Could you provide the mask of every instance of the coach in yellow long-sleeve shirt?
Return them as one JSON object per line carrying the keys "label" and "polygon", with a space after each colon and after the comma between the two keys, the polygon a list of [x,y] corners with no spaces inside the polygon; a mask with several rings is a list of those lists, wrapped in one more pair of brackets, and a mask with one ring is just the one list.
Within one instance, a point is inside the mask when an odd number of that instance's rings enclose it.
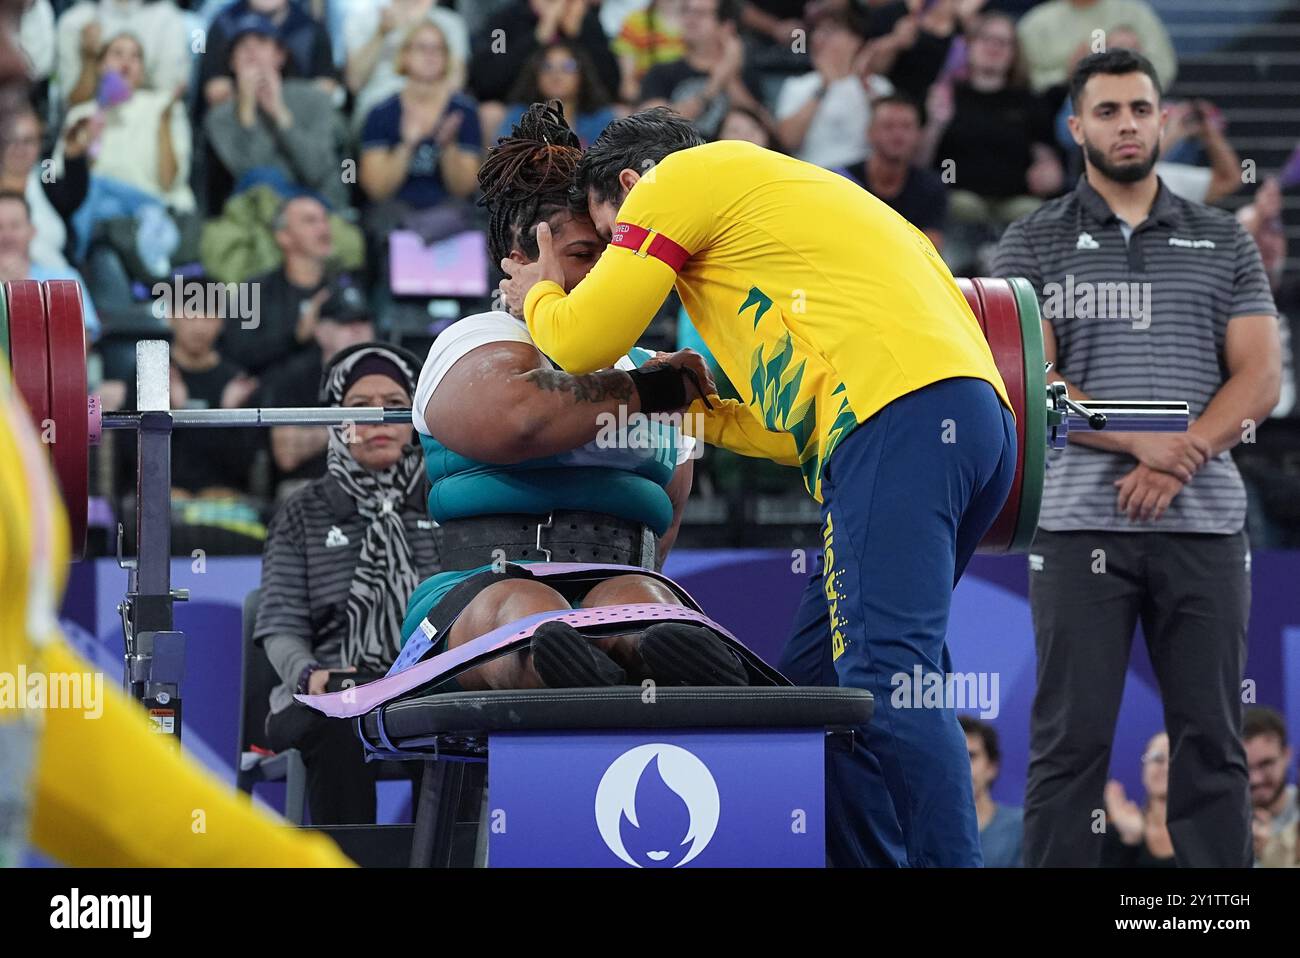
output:
{"label": "coach in yellow long-sleeve shirt", "polygon": [[[7,701],[0,706],[0,864],[15,864],[24,841],[66,864],[92,866],[343,866],[351,864],[327,837],[293,830],[215,779],[152,732],[142,709],[109,682],[94,713],[64,708],[17,708]],[[77,656],[58,635],[55,611],[67,573],[67,524],[46,460],[25,410],[15,396],[5,363],[0,359],[0,533],[0,668],[5,677],[93,673],[94,667]]]}
{"label": "coach in yellow long-sleeve shirt", "polygon": [[[1013,416],[989,347],[953,278],[925,235],[847,178],[743,142],[702,143],[687,120],[660,108],[613,122],[585,155],[574,186],[609,245],[587,277],[566,296],[545,230],[538,229],[542,258],[527,266],[504,263],[506,301],[523,312],[538,348],[571,373],[606,367],[634,343],[674,285],[700,334],[744,401],[690,407],[705,414],[706,440],[734,451],[800,465],[808,489],[823,505],[825,560],[821,581],[811,581],[781,667],[798,683],[862,686],[876,695],[876,715],[864,734],[866,749],[832,764],[828,799],[832,861],[848,864],[975,865],[981,863],[965,742],[952,708],[896,708],[898,676],[952,672],[944,637],[952,587],[1009,493],[1016,458]],[[640,397],[643,412],[675,408],[690,391],[659,386]]]}

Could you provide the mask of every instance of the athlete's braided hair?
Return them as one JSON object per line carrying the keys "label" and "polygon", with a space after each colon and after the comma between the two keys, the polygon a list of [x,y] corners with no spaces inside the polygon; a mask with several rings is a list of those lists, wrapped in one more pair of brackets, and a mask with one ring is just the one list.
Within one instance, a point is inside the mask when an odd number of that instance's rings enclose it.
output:
{"label": "athlete's braided hair", "polygon": [[516,246],[533,260],[538,254],[536,239],[530,227],[561,210],[569,210],[573,176],[582,154],[577,136],[565,120],[562,104],[556,99],[545,103],[532,103],[508,137],[500,138],[480,168],[477,180],[483,195],[478,202],[489,210],[489,249],[494,261],[505,259]]}

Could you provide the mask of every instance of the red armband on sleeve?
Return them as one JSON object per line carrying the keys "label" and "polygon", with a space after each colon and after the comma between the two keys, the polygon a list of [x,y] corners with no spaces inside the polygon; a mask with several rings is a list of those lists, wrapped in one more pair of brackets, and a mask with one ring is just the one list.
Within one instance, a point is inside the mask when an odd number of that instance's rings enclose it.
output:
{"label": "red armband on sleeve", "polygon": [[630,250],[640,257],[653,257],[665,263],[676,272],[680,271],[691,255],[686,249],[664,235],[630,223],[618,222],[614,227],[611,245],[625,248]]}

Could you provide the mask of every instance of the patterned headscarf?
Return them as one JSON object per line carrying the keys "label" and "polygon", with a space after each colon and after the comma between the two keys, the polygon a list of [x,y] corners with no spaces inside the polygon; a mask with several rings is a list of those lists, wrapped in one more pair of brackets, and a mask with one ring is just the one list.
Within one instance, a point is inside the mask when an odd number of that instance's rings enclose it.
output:
{"label": "patterned headscarf", "polygon": [[[344,664],[354,666],[360,671],[385,672],[398,654],[401,628],[407,602],[420,579],[402,520],[402,508],[421,480],[423,465],[422,454],[418,446],[406,445],[398,462],[382,471],[369,470],[355,459],[346,441],[354,426],[331,427],[327,455],[327,471],[351,497],[368,525],[347,600],[347,629],[343,642],[342,657]],[[408,352],[382,344],[370,343],[352,347],[335,358],[325,373],[320,390],[326,404],[340,406],[347,389],[364,373],[385,371],[402,376],[396,381],[413,397],[418,366]]]}

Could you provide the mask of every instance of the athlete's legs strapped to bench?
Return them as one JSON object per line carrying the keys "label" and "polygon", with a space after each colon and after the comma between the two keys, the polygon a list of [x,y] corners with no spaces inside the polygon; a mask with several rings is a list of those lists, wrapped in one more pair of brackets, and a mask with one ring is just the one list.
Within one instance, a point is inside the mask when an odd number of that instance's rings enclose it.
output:
{"label": "athlete's legs strapped to bench", "polygon": [[[642,603],[681,604],[680,600],[670,588],[661,582],[648,576],[629,574],[610,578],[592,587],[581,601],[586,608]],[[638,683],[648,676],[640,654],[640,633],[597,640],[595,644],[625,669],[630,679]]]}
{"label": "athlete's legs strapped to bench", "polygon": [[[649,630],[589,640],[625,672],[627,680],[637,684],[648,678],[665,678],[679,685],[684,676],[694,676],[686,684],[744,684],[742,664],[719,643],[698,661],[681,662],[684,671],[664,667],[682,659],[680,643],[700,644],[707,641],[710,635],[697,627],[664,624]],[[532,614],[570,608],[563,594],[541,582],[525,578],[507,578],[488,584],[465,607],[446,635],[449,650]],[[679,596],[666,584],[646,574],[617,575],[593,585],[580,600],[583,608],[648,603],[683,605]],[[458,676],[464,690],[546,688],[528,648],[485,663]],[[647,654],[660,668],[648,666],[640,651],[648,635],[651,641]]]}
{"label": "athlete's legs strapped to bench", "polygon": [[[534,613],[569,608],[569,603],[555,590],[540,582],[527,579],[503,579],[484,588],[466,607],[452,626],[447,638],[447,648],[454,648],[500,627]],[[460,675],[457,680],[466,691],[513,688],[524,689],[543,688],[544,684],[533,666],[526,649],[485,663]]]}

